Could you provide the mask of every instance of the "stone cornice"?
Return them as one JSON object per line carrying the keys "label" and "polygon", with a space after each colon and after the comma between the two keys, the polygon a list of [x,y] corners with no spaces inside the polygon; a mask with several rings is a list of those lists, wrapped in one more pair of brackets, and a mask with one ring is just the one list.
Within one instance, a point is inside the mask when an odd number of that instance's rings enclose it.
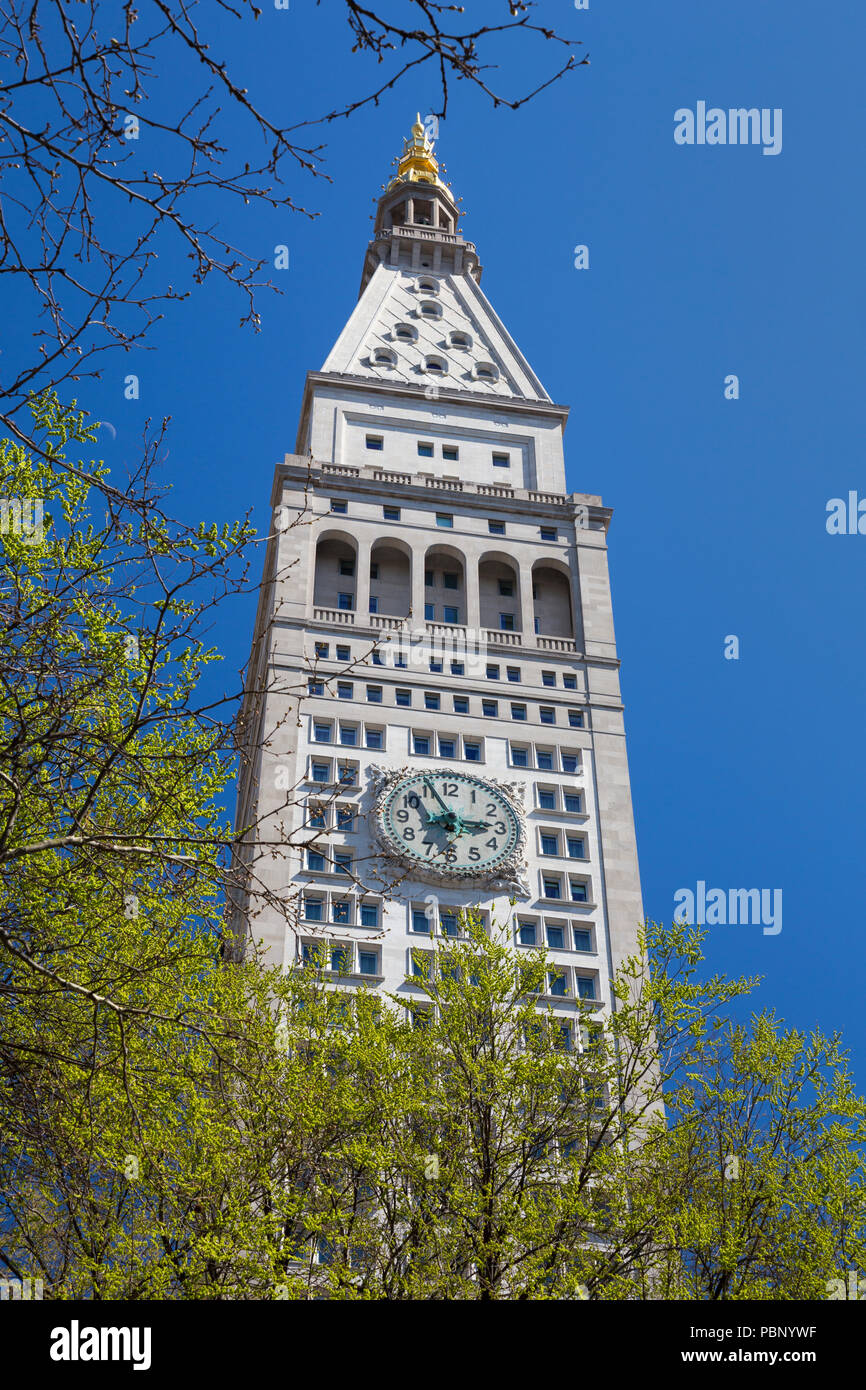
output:
{"label": "stone cornice", "polygon": [[559,421],[564,431],[570,408],[549,401],[499,396],[487,392],[451,389],[437,385],[434,399],[428,395],[429,385],[382,381],[374,377],[338,372],[309,371],[306,377],[296,442],[296,448],[301,449],[306,438],[312,398],[315,389],[332,387],[344,391],[356,390],[366,396],[396,397],[417,401],[428,408],[435,404],[478,408],[488,412],[546,417]]}
{"label": "stone cornice", "polygon": [[511,489],[495,484],[456,483],[441,479],[423,479],[414,481],[411,473],[374,466],[358,467],[318,462],[305,455],[286,454],[283,462],[276,465],[272,505],[279,505],[284,482],[297,482],[313,493],[339,488],[341,492],[382,495],[395,499],[417,500],[421,496],[459,507],[464,501],[477,508],[480,503],[489,509],[514,513],[516,517],[526,517],[528,510],[535,516],[559,520],[588,516],[589,525],[582,528],[592,532],[607,531],[612,515],[612,509],[604,507],[599,495],[576,493],[560,494],[528,489]]}

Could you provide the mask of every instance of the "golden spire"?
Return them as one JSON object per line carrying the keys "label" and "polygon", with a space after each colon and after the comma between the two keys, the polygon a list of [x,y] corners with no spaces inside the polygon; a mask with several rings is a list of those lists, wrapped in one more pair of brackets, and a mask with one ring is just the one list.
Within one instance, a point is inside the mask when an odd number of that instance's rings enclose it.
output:
{"label": "golden spire", "polygon": [[426,133],[425,127],[419,112],[411,129],[411,135],[404,142],[403,152],[399,161],[397,174],[388,184],[389,189],[401,181],[424,182],[448,189],[448,185],[439,177],[439,166],[434,153],[433,145]]}

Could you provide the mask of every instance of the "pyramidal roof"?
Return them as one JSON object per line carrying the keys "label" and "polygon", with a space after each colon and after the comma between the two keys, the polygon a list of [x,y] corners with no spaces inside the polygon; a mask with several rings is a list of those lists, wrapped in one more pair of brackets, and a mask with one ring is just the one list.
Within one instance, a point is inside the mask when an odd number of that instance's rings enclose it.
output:
{"label": "pyramidal roof", "polygon": [[480,288],[480,268],[473,243],[465,241],[457,226],[461,214],[448,185],[442,181],[430,137],[418,116],[404,148],[396,173],[379,200],[373,239],[368,247],[360,299],[323,365],[322,371],[403,385],[425,386],[434,381],[443,390],[550,403],[551,398]]}

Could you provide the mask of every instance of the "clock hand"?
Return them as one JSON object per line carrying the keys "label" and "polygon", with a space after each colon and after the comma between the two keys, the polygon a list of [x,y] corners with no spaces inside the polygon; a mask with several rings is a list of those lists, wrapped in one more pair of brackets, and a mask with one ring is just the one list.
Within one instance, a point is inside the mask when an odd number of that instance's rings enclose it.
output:
{"label": "clock hand", "polygon": [[490,829],[492,823],[488,822],[472,820],[461,820],[461,828],[472,833],[476,833]]}
{"label": "clock hand", "polygon": [[444,801],[429,778],[425,775],[423,778],[424,784],[428,786],[445,813],[452,817],[453,813]]}

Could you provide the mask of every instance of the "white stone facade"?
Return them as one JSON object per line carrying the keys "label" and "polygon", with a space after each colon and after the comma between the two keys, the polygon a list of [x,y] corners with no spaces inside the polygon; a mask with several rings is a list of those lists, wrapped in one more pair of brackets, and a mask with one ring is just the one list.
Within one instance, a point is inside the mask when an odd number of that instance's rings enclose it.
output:
{"label": "white stone facade", "polygon": [[[290,925],[264,903],[249,912],[248,928],[274,962],[289,967],[312,941],[333,943],[335,976],[345,988],[378,987],[418,999],[424,988],[411,980],[412,952],[431,947],[431,932],[452,930],[452,912],[474,906],[519,942],[547,943],[566,984],[551,986],[550,1004],[569,1021],[578,995],[609,1005],[609,974],[619,958],[634,951],[642,909],[608,575],[606,538],[610,515],[597,496],[565,493],[563,441],[567,410],[553,404],[475,282],[481,273],[458,233],[451,195],[439,184],[429,196],[443,231],[388,221],[401,196],[419,185],[396,182],[383,197],[357,306],[320,372],[308,376],[296,448],[276,470],[272,495],[274,519],[255,637],[245,718],[254,754],[241,780],[237,823],[258,825],[257,841],[275,846],[255,866],[269,889],[298,904]],[[370,822],[377,771],[424,766],[460,770],[523,788],[528,896],[515,902],[481,885],[454,887],[413,880],[382,856]]]}

